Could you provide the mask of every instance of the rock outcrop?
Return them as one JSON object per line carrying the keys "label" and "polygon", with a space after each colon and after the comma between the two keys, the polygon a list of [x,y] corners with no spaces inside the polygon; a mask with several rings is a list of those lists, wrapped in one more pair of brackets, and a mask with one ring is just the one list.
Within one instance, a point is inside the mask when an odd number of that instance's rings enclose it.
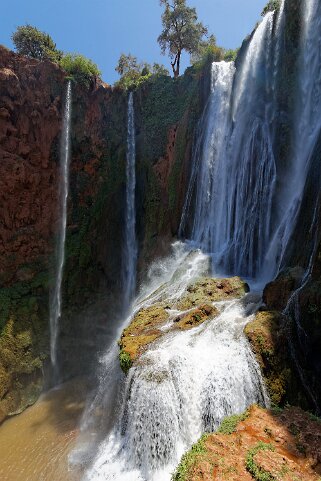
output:
{"label": "rock outcrop", "polygon": [[173,476],[173,481],[219,481],[227,479],[231,481],[250,481],[254,480],[285,481],[319,481],[321,473],[321,421],[298,408],[290,407],[278,412],[265,410],[253,405],[245,415],[231,417],[224,420],[217,433],[204,435],[188,454],[183,456],[181,463]]}
{"label": "rock outcrop", "polygon": [[208,320],[212,320],[219,315],[219,311],[215,305],[215,302],[241,298],[249,289],[247,284],[237,277],[226,279],[216,279],[204,277],[194,282],[185,289],[181,296],[177,299],[164,298],[146,307],[142,307],[134,316],[129,325],[123,332],[119,342],[120,350],[120,365],[125,373],[147,348],[153,342],[172,331],[179,330],[188,330],[196,327]]}

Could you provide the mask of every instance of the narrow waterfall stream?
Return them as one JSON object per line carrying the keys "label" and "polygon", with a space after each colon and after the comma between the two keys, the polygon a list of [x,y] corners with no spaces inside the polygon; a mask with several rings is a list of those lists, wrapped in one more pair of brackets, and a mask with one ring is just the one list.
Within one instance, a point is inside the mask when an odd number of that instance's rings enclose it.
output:
{"label": "narrow waterfall stream", "polygon": [[136,157],[135,134],[135,124],[134,101],[133,92],[130,92],[128,100],[128,114],[127,137],[127,151],[126,174],[126,202],[125,225],[125,235],[122,259],[122,281],[123,295],[124,313],[128,309],[135,294],[136,284],[137,243],[136,236],[136,220],[135,197],[136,182],[135,165]]}
{"label": "narrow waterfall stream", "polygon": [[58,239],[56,251],[55,284],[50,304],[50,356],[55,382],[59,381],[59,375],[57,361],[57,342],[59,331],[59,321],[61,314],[62,296],[61,287],[62,289],[63,272],[65,257],[65,247],[67,220],[67,207],[69,188],[69,174],[70,152],[70,140],[72,97],[72,90],[71,81],[68,81],[65,102],[60,152],[60,173],[59,196],[59,222]]}

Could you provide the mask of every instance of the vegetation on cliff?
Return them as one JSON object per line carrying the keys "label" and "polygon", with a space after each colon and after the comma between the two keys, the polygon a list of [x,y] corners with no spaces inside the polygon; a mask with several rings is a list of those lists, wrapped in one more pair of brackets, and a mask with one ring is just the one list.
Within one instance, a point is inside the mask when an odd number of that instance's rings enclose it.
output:
{"label": "vegetation on cliff", "polygon": [[12,39],[18,54],[22,55],[42,61],[47,60],[57,63],[68,73],[70,79],[88,88],[95,77],[100,77],[101,73],[96,64],[91,60],[80,54],[65,53],[57,49],[56,45],[50,35],[37,29],[37,28],[28,24],[24,26],[19,26],[12,36]]}
{"label": "vegetation on cliff", "polygon": [[[172,481],[200,481],[204,479],[226,479],[233,481],[247,480],[252,478],[257,481],[295,480],[300,481],[319,481],[321,472],[321,448],[319,440],[321,435],[321,422],[298,408],[289,407],[284,410],[274,411],[265,410],[256,406],[252,406],[247,413],[236,418],[236,424],[233,430],[226,432],[221,428],[214,434],[206,433],[182,458],[181,462],[172,477]],[[222,427],[227,422],[223,420]]]}

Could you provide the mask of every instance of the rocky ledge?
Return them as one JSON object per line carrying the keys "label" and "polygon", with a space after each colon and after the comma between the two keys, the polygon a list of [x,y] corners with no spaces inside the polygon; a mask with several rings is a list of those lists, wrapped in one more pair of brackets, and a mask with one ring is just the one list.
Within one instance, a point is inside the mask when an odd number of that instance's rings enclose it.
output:
{"label": "rocky ledge", "polygon": [[184,455],[178,468],[172,477],[172,481],[217,481],[221,480],[236,481],[308,481],[319,481],[321,476],[321,421],[298,408],[290,407],[276,412],[253,406],[245,414],[238,416],[233,416],[224,420],[217,433],[203,435],[199,442],[192,447],[191,451]]}
{"label": "rocky ledge", "polygon": [[160,338],[171,331],[178,330],[186,330],[194,328],[200,325],[209,319],[213,319],[219,315],[219,311],[215,305],[216,302],[240,298],[249,290],[248,285],[238,277],[226,279],[217,279],[202,277],[187,287],[179,298],[172,299],[170,298],[161,299],[150,305],[146,304],[136,312],[129,325],[123,332],[119,342],[120,350],[120,365],[124,372],[127,372],[132,365],[146,349],[148,345]]}

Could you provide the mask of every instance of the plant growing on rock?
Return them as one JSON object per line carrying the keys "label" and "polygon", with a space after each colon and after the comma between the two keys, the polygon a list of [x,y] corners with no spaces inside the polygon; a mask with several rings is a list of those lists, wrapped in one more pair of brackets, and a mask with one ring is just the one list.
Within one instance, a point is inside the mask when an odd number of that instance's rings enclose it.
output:
{"label": "plant growing on rock", "polygon": [[28,24],[24,26],[18,26],[16,31],[12,34],[12,40],[15,46],[17,53],[32,58],[40,60],[49,60],[55,62],[59,62],[63,55],[61,51],[56,48],[56,45],[50,35],[37,29],[37,28]]}
{"label": "plant growing on rock", "polygon": [[281,0],[269,0],[269,1],[265,7],[264,8],[261,14],[263,16],[265,16],[268,12],[276,10],[279,10],[281,4]]}
{"label": "plant growing on rock", "polygon": [[186,5],[186,0],[160,0],[160,4],[166,7],[162,16],[162,21],[163,29],[158,38],[158,42],[161,48],[162,54],[168,52],[171,59],[171,66],[175,78],[179,76],[180,70],[181,54],[185,51],[192,55],[199,51],[203,37],[207,34],[208,30],[202,23],[198,21],[197,13],[195,8],[191,8]]}
{"label": "plant growing on rock", "polygon": [[96,77],[100,77],[101,73],[99,69],[95,63],[81,54],[70,54],[70,53],[63,56],[59,63],[61,67],[65,70],[74,81],[79,83],[88,88],[92,80]]}
{"label": "plant growing on rock", "polygon": [[129,53],[130,54],[121,54],[117,65],[115,69],[119,74],[121,78],[116,84],[120,87],[125,89],[129,89],[136,88],[151,77],[168,76],[169,74],[168,70],[161,64],[155,63],[151,65],[145,62],[139,62],[137,58]]}

